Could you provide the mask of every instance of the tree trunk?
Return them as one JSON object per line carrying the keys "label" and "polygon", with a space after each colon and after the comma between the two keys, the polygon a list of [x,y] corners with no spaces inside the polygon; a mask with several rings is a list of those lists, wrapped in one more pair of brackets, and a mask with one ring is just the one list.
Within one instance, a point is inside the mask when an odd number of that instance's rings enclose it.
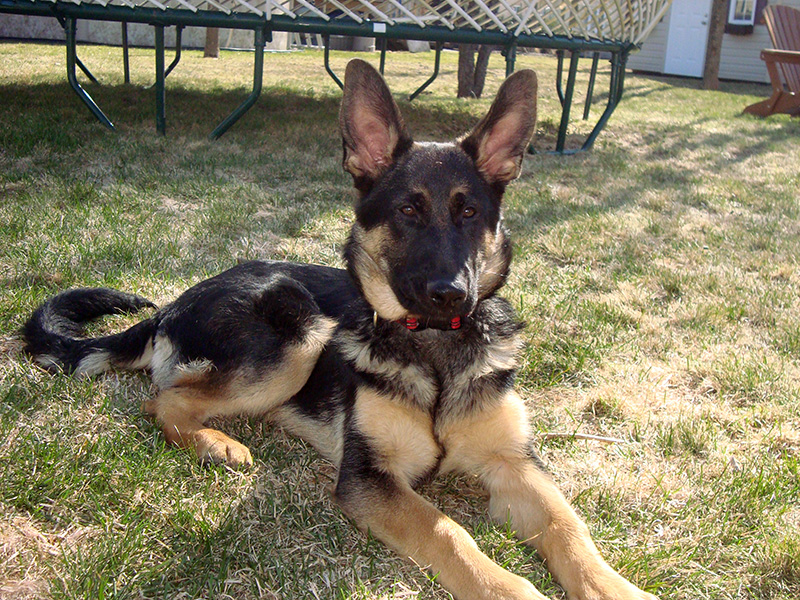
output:
{"label": "tree trunk", "polygon": [[482,94],[485,82],[488,66],[489,59],[492,51],[492,47],[488,45],[480,45],[475,67],[473,89],[473,93],[476,98],[480,98]]}
{"label": "tree trunk", "polygon": [[719,89],[719,71],[721,50],[724,31],[728,13],[728,0],[713,0],[711,7],[711,12],[709,20],[709,27],[703,76],[703,88],[707,90],[715,90]]}
{"label": "tree trunk", "polygon": [[459,44],[458,71],[458,83],[457,98],[468,98],[473,97],[473,88],[475,67],[474,62],[475,44]]}
{"label": "tree trunk", "polygon": [[[489,58],[493,49],[491,46],[485,45],[478,46],[474,44],[459,44],[458,86],[457,98],[480,98],[484,87]],[[478,51],[477,62],[475,58],[476,48]]]}
{"label": "tree trunk", "polygon": [[206,29],[206,35],[204,51],[204,57],[219,58],[219,29],[210,27]]}

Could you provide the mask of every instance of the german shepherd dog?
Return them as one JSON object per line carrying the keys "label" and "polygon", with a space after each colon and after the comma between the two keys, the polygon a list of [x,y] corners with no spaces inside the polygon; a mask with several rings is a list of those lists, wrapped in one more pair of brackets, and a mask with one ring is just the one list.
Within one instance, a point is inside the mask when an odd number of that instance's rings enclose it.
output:
{"label": "german shepherd dog", "polygon": [[200,460],[240,467],[253,463],[247,447],[205,424],[212,416],[263,415],[303,438],[339,468],[334,498],[350,518],[402,555],[426,566],[458,600],[544,599],[530,582],[501,568],[481,552],[467,532],[414,491],[420,484],[443,472],[475,474],[490,493],[489,510],[498,522],[509,520],[518,537],[538,550],[570,598],[584,600],[655,599],[624,579],[604,561],[582,522],[553,483],[534,450],[526,406],[512,388],[521,344],[521,326],[510,304],[496,294],[507,278],[512,252],[501,216],[504,187],[517,176],[535,125],[536,77],[532,71],[520,71],[506,79],[489,111],[470,133],[453,143],[414,143],[385,82],[369,64],[355,59],[348,64],[340,118],[345,170],[352,175],[357,193],[355,221],[344,249],[345,270],[313,265],[266,261],[246,262],[192,287],[171,304],[122,333],[96,338],[81,338],[81,324],[99,316],[152,306],[143,298],[107,289],[75,289],[53,297],[36,310],[23,329],[28,351],[43,367],[91,376],[112,367],[149,370],[160,393],[143,407],[158,421],[169,443],[194,450]]}

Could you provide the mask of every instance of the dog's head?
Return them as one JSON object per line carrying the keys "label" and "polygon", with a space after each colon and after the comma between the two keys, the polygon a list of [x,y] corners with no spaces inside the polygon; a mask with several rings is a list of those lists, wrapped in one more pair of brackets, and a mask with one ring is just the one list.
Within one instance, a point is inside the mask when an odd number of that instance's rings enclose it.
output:
{"label": "dog's head", "polygon": [[452,318],[470,314],[481,300],[493,294],[504,282],[511,259],[510,245],[501,223],[502,198],[506,184],[519,176],[522,160],[535,126],[536,76],[531,70],[519,71],[504,81],[490,110],[469,134],[452,143],[413,143],[398,108],[380,74],[366,62],[354,59],[347,66],[340,120],[344,151],[343,166],[353,177],[359,196],[355,206],[356,219],[344,252],[348,269],[377,314],[388,321],[414,317],[431,324],[448,323]]}

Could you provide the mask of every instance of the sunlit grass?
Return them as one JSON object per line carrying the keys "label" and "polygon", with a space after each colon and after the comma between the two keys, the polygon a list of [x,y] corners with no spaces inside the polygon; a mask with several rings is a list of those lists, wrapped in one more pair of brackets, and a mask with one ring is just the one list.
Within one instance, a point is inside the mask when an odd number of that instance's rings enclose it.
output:
{"label": "sunlit grass", "polygon": [[[263,94],[254,108],[217,143],[206,136],[249,92],[253,54],[224,52],[218,61],[188,50],[167,83],[167,137],[155,135],[152,50],[133,49],[131,86],[123,86],[120,48],[81,47],[78,53],[104,86],[84,85],[119,128],[111,134],[96,122],[66,84],[64,50],[60,46],[0,43],[0,598],[448,598],[432,578],[353,527],[328,497],[335,472],[303,444],[256,420],[236,420],[223,426],[252,449],[257,467],[247,474],[197,466],[190,456],[169,448],[138,407],[153,391],[145,376],[119,373],[85,381],[44,374],[21,355],[16,330],[39,301],[66,286],[106,285],[142,294],[163,305],[194,282],[247,258],[279,258],[340,265],[339,252],[351,220],[351,183],[342,171],[337,122],[339,90],[322,69],[322,53],[311,51],[266,55]],[[518,386],[532,409],[534,429],[543,434],[539,448],[559,484],[588,522],[608,560],[634,581],[669,600],[796,599],[800,594],[800,473],[800,227],[800,122],[781,116],[763,120],[740,115],[743,107],[768,94],[766,86],[724,83],[721,92],[703,92],[695,81],[627,74],[625,97],[591,153],[566,158],[543,154],[526,158],[522,177],[508,188],[504,215],[515,240],[515,270],[504,292],[529,325]],[[444,53],[441,78],[411,105],[403,99],[429,76],[433,56],[391,53],[386,74],[413,133],[423,139],[449,139],[467,130],[487,107],[504,73],[502,57],[494,56],[483,100],[455,100],[455,53]],[[484,494],[470,481],[447,478],[422,491],[469,529],[487,553],[555,598],[562,594],[534,552],[517,545],[508,529],[487,524]],[[549,56],[521,55],[517,66],[537,69],[540,85],[537,150],[552,148],[560,111],[554,88],[555,60]],[[576,119],[569,129],[569,146],[579,145],[593,123]],[[98,330],[120,329],[133,320],[123,316],[98,325]],[[332,66],[340,74],[352,54],[332,53]],[[592,117],[604,107],[603,68]],[[573,115],[579,115],[587,73],[584,66]],[[624,441],[604,444],[568,434],[591,434]]]}

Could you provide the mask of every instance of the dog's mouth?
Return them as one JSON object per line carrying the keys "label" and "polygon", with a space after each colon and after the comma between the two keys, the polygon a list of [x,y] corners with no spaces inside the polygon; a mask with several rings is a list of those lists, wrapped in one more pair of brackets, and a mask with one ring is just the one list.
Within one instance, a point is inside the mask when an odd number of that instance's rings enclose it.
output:
{"label": "dog's mouth", "polygon": [[445,286],[439,286],[439,290],[435,285],[428,284],[422,287],[424,291],[420,293],[408,294],[401,291],[397,294],[398,300],[409,311],[405,318],[400,320],[409,330],[431,328],[445,330],[459,329],[464,320],[475,310],[475,298],[466,287],[457,291],[450,290],[442,291]]}

